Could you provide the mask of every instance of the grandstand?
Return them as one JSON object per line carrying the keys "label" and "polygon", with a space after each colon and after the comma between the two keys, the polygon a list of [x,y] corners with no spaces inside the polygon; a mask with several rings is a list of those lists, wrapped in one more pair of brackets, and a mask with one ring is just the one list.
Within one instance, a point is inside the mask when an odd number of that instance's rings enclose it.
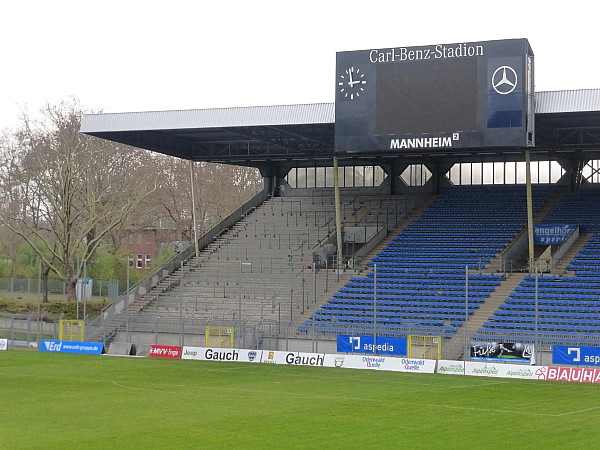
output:
{"label": "grandstand", "polygon": [[[335,121],[351,120],[334,104],[322,104],[181,111],[84,115],[81,132],[195,161],[217,162],[255,167],[264,176],[264,190],[203,237],[198,237],[199,251],[191,247],[130,291],[89,326],[93,339],[190,344],[202,342],[205,326],[221,324],[235,328],[237,346],[261,348],[267,339],[271,348],[314,349],[316,340],[332,349],[337,334],[356,333],[396,336],[423,335],[443,337],[446,358],[462,357],[466,340],[554,343],[600,342],[600,218],[600,90],[530,92],[535,101],[535,131],[530,127],[533,117],[527,117],[526,144],[474,144],[481,135],[474,133],[467,144],[454,148],[418,148],[417,143],[450,143],[441,139],[419,138],[391,140],[392,149],[355,151],[354,137],[341,136]],[[573,234],[558,244],[532,244],[532,224],[573,225]],[[488,115],[488,127],[498,127],[497,116]],[[338,151],[339,142],[345,142],[352,151]],[[496,142],[494,129],[489,142]]]}

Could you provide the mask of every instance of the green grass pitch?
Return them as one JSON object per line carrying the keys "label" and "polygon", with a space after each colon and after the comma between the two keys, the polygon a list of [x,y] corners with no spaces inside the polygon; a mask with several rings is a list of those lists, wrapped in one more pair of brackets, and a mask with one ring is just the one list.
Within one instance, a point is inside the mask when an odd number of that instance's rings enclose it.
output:
{"label": "green grass pitch", "polygon": [[596,448],[600,426],[600,386],[589,384],[510,380],[493,378],[414,374],[379,371],[255,364],[61,354],[8,350],[0,353],[0,445],[1,449],[180,448],[298,448],[359,449],[400,448],[489,449]]}

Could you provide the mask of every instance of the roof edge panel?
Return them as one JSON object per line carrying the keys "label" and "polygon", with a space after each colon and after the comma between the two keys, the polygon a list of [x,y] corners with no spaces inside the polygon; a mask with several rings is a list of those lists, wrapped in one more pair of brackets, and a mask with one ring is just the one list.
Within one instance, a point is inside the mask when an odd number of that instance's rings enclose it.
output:
{"label": "roof edge panel", "polygon": [[84,114],[80,131],[84,133],[122,131],[164,130],[181,129],[194,129],[222,127],[296,125],[327,123],[333,123],[335,119],[334,103],[318,103],[313,104],[282,105],[184,110],[113,113]]}

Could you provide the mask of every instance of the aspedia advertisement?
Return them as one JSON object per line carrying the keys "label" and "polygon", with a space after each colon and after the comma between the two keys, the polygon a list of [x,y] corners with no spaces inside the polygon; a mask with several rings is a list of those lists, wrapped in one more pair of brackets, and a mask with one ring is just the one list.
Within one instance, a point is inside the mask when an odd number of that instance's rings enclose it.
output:
{"label": "aspedia advertisement", "polygon": [[337,335],[337,352],[342,353],[359,353],[364,354],[387,355],[406,356],[407,352],[407,339],[403,338],[384,336],[362,335],[358,336],[348,335]]}
{"label": "aspedia advertisement", "polygon": [[67,353],[94,354],[102,354],[104,351],[104,343],[70,341],[50,340],[42,340],[39,347],[40,351],[48,352]]}
{"label": "aspedia advertisement", "polygon": [[552,359],[553,364],[562,365],[577,365],[596,366],[600,367],[600,348],[596,347],[574,346],[564,346],[556,345],[553,346]]}

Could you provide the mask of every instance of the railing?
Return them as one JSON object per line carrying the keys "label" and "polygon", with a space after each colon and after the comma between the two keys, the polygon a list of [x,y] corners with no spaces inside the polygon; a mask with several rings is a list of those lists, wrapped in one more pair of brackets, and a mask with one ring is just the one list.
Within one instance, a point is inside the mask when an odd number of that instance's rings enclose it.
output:
{"label": "railing", "polygon": [[[0,278],[0,292],[16,293],[41,294],[41,280],[34,278]],[[115,280],[108,281],[104,280],[94,280],[92,287],[92,296],[108,297],[109,293],[109,285],[115,282]],[[66,295],[66,285],[64,281],[53,278],[48,278],[48,293],[51,295]]]}
{"label": "railing", "polygon": [[58,322],[48,319],[45,315],[31,314],[0,314],[0,338],[7,338],[9,346],[22,347],[37,347],[38,342],[42,339],[57,339],[59,332]]}

